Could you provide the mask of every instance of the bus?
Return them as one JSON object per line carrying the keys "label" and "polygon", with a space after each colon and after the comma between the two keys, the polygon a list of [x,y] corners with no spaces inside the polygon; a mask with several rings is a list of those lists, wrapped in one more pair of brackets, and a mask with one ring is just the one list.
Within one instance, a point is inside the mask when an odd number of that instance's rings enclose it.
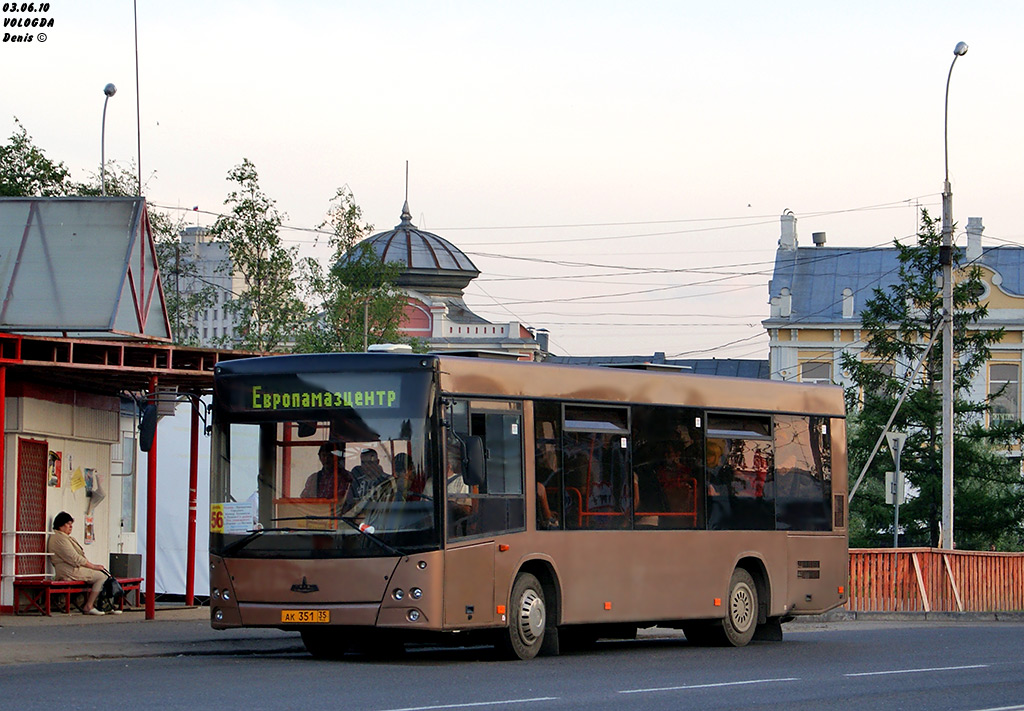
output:
{"label": "bus", "polygon": [[847,601],[847,478],[844,398],[840,387],[588,366],[572,366],[439,354],[358,353],[271,356],[222,362],[215,368],[211,452],[211,621],[214,628],[269,627],[298,631],[310,654],[333,658],[353,648],[373,649],[441,638],[456,644],[491,642],[510,658],[527,659],[600,638],[632,638],[640,627],[681,629],[690,643],[742,646],[753,640],[782,640],[782,624],[795,616],[823,613]]}

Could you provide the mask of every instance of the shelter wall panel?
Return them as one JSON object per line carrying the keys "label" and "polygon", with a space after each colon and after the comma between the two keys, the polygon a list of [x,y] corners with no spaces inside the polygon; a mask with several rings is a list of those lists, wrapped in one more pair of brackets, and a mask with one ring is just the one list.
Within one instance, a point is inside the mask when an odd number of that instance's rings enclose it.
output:
{"label": "shelter wall panel", "polygon": [[45,433],[51,435],[68,437],[72,436],[74,431],[73,410],[71,406],[44,400],[26,398],[21,400],[23,408],[23,416],[22,425],[26,431],[31,432]]}
{"label": "shelter wall panel", "polygon": [[5,398],[5,411],[4,432],[18,432],[22,431],[22,419],[23,409],[21,406],[21,399],[13,397]]}
{"label": "shelter wall panel", "polygon": [[74,408],[74,436],[78,438],[113,443],[118,440],[119,432],[119,413],[85,408]]}

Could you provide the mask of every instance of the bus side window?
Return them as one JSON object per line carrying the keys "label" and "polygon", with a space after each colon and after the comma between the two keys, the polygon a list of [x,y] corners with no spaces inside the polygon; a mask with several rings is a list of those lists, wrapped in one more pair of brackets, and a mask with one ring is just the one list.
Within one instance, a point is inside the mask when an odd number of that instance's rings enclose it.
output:
{"label": "bus side window", "polygon": [[703,527],[704,493],[704,448],[701,411],[693,409],[661,406],[633,406],[634,467],[639,485],[638,503],[634,526],[639,529],[671,529]]}
{"label": "bus side window", "polygon": [[707,469],[708,528],[719,530],[775,530],[775,496],[774,457],[770,416],[719,414],[709,414],[706,445]]}
{"label": "bus side window", "polygon": [[462,476],[461,462],[456,461],[461,455],[462,442],[450,436],[448,458],[448,504],[449,536],[455,538],[520,530],[525,527],[525,503],[523,487],[522,422],[521,406],[515,403],[475,401],[471,403],[457,403],[452,412],[460,405],[467,407],[465,419],[453,416],[453,422],[462,421],[468,423],[468,432],[456,430],[464,442],[467,436],[478,437],[482,440],[485,453],[485,474],[481,483],[466,483]]}
{"label": "bus side window", "polygon": [[777,510],[776,527],[780,530],[828,531],[832,529],[831,444],[827,418],[785,415],[776,415],[775,419],[776,501]]}

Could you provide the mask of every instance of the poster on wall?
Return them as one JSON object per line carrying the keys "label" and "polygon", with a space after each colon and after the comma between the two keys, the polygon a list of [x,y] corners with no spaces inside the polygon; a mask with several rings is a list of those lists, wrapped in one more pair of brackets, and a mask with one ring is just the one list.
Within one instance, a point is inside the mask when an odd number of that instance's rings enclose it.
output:
{"label": "poster on wall", "polygon": [[87,545],[93,543],[95,539],[94,520],[92,515],[87,515],[85,518],[84,541]]}
{"label": "poster on wall", "polygon": [[85,472],[87,504],[86,512],[91,513],[100,502],[106,497],[101,484],[101,474],[92,468],[86,468]]}
{"label": "poster on wall", "polygon": [[81,468],[76,468],[71,477],[71,489],[73,493],[85,488],[86,484]]}
{"label": "poster on wall", "polygon": [[48,455],[47,476],[47,481],[49,486],[59,488],[62,486],[62,452],[49,451]]}

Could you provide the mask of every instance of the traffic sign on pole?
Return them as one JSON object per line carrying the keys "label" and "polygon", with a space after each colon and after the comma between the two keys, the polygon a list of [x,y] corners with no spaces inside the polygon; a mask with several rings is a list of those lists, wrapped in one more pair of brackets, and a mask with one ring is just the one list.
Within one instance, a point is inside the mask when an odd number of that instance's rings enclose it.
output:
{"label": "traffic sign on pole", "polygon": [[900,457],[907,437],[906,433],[888,431],[885,436],[891,452],[895,467],[895,472],[886,472],[886,502],[894,504],[894,548],[899,548],[899,508],[904,499],[904,478],[900,468]]}

